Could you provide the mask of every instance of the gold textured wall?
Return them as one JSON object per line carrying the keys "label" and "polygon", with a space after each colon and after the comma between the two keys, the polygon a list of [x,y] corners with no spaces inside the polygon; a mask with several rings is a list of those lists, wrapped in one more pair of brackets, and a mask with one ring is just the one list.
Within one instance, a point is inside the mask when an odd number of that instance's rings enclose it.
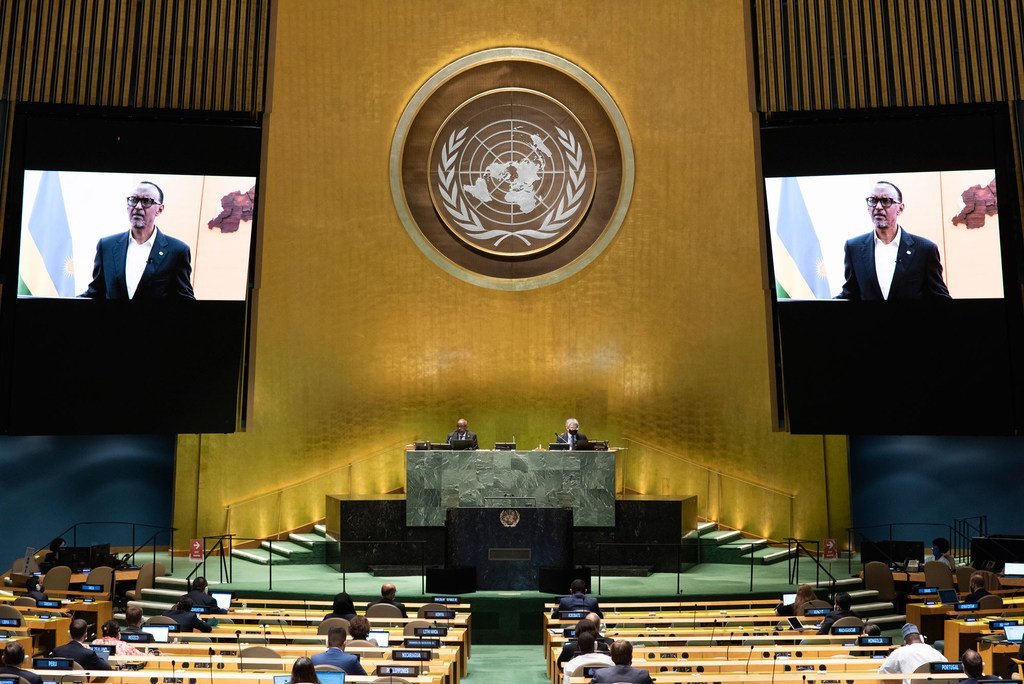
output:
{"label": "gold textured wall", "polygon": [[[632,447],[622,455],[619,489],[655,494],[699,494],[702,513],[773,538],[841,536],[850,519],[845,440],[773,433],[767,319],[761,260],[755,128],[751,102],[747,2],[579,0],[466,3],[461,0],[355,2],[282,0],[277,7],[270,96],[251,411],[245,433],[179,438],[175,515],[181,538],[225,531],[260,537],[323,517],[323,494],[391,492],[404,486],[402,444],[414,437],[441,440],[457,418],[466,417],[484,445],[516,438],[523,447],[547,443],[569,415],[579,418],[584,433]],[[616,239],[588,269],[560,284],[524,293],[477,288],[449,276],[428,261],[407,236],[391,203],[387,158],[395,124],[410,96],[434,71],[469,52],[504,45],[550,50],[580,65],[604,85],[622,110],[633,138],[637,176],[631,208]]]}

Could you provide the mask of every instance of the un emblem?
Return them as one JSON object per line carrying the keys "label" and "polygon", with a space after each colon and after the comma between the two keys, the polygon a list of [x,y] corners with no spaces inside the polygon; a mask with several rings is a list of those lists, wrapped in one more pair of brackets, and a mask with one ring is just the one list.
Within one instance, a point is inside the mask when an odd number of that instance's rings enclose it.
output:
{"label": "un emblem", "polygon": [[391,149],[391,189],[398,215],[411,238],[433,262],[451,274],[474,284],[500,289],[529,289],[557,282],[585,268],[611,243],[625,216],[632,193],[633,158],[629,132],[614,101],[598,82],[576,65],[549,53],[519,48],[503,48],[472,54],[441,69],[416,92],[399,121]]}
{"label": "un emblem", "polygon": [[594,152],[585,130],[563,105],[540,93],[518,88],[487,92],[460,107],[437,133],[431,154],[431,188],[433,205],[442,219],[459,239],[483,251],[510,257],[527,255],[556,246],[580,224],[593,196]]}

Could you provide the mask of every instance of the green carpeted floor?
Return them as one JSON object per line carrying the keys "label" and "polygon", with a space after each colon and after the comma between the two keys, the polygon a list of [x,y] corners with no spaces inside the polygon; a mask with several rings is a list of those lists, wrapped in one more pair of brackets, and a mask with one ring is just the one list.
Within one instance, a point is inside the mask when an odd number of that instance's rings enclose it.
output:
{"label": "green carpeted floor", "polygon": [[539,645],[481,645],[473,647],[473,652],[466,681],[475,684],[545,684],[547,680],[544,655]]}

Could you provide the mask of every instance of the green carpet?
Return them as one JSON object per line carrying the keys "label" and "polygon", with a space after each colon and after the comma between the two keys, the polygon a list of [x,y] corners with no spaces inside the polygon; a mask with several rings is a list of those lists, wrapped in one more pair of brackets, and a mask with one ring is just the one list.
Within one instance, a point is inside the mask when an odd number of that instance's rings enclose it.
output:
{"label": "green carpet", "polygon": [[546,673],[544,655],[539,645],[526,646],[520,645],[481,645],[473,647],[473,652],[466,681],[475,684],[544,684],[548,681]]}

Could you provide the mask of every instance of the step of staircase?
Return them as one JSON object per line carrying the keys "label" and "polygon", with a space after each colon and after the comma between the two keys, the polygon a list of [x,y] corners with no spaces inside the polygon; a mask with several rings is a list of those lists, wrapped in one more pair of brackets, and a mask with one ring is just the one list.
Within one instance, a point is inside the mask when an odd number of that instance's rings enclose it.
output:
{"label": "step of staircase", "polygon": [[327,543],[325,536],[315,533],[291,533],[289,536],[289,541],[310,551],[318,549]]}
{"label": "step of staircase", "polygon": [[[259,564],[260,565],[268,565],[271,561],[271,553],[264,549],[242,549],[234,548],[231,553],[234,558]],[[274,558],[275,561],[280,562],[280,558]]]}
{"label": "step of staircase", "polygon": [[701,557],[702,561],[708,563],[721,563],[734,564],[742,562],[750,563],[750,554],[752,550],[755,552],[766,547],[767,541],[763,539],[740,539],[716,545],[704,545]]}
{"label": "step of staircase", "polygon": [[[265,540],[261,542],[261,548],[270,552],[278,556],[283,560],[292,560],[304,555],[312,553],[311,549],[303,545],[290,541],[269,541]],[[275,561],[279,559],[275,557]]]}
{"label": "step of staircase", "polygon": [[865,622],[879,625],[882,630],[899,629],[906,623],[906,614],[886,614],[884,615],[877,615],[866,618]]}
{"label": "step of staircase", "polygon": [[[177,590],[179,595],[188,591],[189,583],[188,579],[168,576],[166,577],[160,577],[156,578],[154,583],[156,588],[167,589],[173,589]],[[217,583],[210,580],[209,584],[213,585]]]}
{"label": "step of staircase", "polygon": [[860,617],[865,618],[875,615],[881,615],[892,614],[894,610],[894,605],[890,602],[870,602],[872,603],[853,604],[851,610]]}
{"label": "step of staircase", "polygon": [[182,595],[185,591],[184,587],[180,588],[169,589],[163,588],[144,588],[141,593],[141,600],[146,601],[165,601],[176,602]]}
{"label": "step of staircase", "polygon": [[736,530],[717,530],[701,535],[700,542],[703,548],[720,545],[740,539],[742,535],[740,531]]}
{"label": "step of staircase", "polygon": [[[852,591],[855,587],[859,587],[863,586],[863,580],[857,577],[841,578],[837,579],[835,584],[837,591]],[[814,588],[827,591],[831,588],[832,584],[831,580],[826,579],[815,583],[808,583]]]}
{"label": "step of staircase", "polygon": [[878,594],[878,590],[860,589],[858,590],[851,590],[846,592],[851,596],[852,602],[855,606],[862,603],[866,603],[876,601]]}

